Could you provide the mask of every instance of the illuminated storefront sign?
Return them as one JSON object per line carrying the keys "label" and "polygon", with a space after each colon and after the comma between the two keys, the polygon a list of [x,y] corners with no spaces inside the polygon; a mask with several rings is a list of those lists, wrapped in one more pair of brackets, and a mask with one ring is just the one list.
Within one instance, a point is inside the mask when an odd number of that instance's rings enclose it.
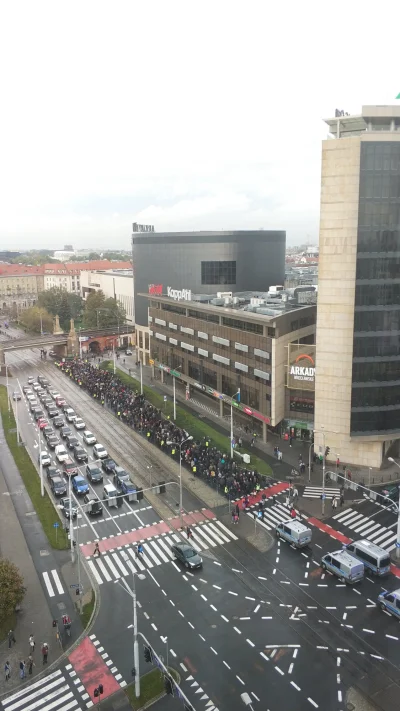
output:
{"label": "illuminated storefront sign", "polygon": [[154,295],[162,295],[163,291],[163,285],[161,284],[156,285],[152,284],[150,284],[149,287],[149,294]]}
{"label": "illuminated storefront sign", "polygon": [[315,345],[311,345],[289,344],[289,356],[288,369],[287,386],[292,389],[303,390],[315,390],[315,376],[316,372],[315,361]]}
{"label": "illuminated storefront sign", "polygon": [[183,300],[190,301],[191,299],[191,290],[185,289],[178,290],[170,287],[167,287],[167,296],[168,296],[176,300]]}

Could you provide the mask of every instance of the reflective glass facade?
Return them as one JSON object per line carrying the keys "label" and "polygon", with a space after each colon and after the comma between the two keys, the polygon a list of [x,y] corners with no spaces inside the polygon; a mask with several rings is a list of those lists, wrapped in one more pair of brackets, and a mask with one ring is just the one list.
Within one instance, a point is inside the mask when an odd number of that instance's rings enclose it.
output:
{"label": "reflective glass facade", "polygon": [[399,430],[400,426],[400,143],[392,141],[361,142],[360,183],[354,328],[351,427],[351,434],[377,434]]}

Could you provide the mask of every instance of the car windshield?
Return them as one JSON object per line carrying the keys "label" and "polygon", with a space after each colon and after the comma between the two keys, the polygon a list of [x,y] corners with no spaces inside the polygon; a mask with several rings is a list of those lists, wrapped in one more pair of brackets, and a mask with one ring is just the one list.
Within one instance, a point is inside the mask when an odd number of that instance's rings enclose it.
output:
{"label": "car windshield", "polygon": [[186,549],[185,551],[184,549],[184,554],[185,558],[190,558],[195,556],[196,554],[196,552],[192,549]]}
{"label": "car windshield", "polygon": [[101,470],[99,468],[95,467],[90,469],[92,475],[101,475]]}

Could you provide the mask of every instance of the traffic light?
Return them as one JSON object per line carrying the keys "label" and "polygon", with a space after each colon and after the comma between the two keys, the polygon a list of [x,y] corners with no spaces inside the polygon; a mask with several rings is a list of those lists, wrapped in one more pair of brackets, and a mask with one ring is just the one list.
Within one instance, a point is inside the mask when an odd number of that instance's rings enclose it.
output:
{"label": "traffic light", "polygon": [[147,646],[144,646],[144,658],[147,663],[151,663],[152,661],[152,652],[151,647]]}
{"label": "traffic light", "polygon": [[330,448],[328,445],[325,449],[325,458],[327,458],[330,452]]}
{"label": "traffic light", "polygon": [[171,678],[172,677],[166,676],[164,678],[164,685],[165,691],[167,695],[173,695],[173,686]]}

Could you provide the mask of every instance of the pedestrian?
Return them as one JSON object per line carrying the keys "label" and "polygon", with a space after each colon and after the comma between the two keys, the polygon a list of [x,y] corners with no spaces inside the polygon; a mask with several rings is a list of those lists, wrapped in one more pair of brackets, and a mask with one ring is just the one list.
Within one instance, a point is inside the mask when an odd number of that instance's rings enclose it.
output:
{"label": "pedestrian", "polygon": [[31,634],[29,638],[30,654],[33,655],[35,648],[35,642],[33,634]]}
{"label": "pedestrian", "polygon": [[48,645],[47,643],[43,643],[42,648],[43,665],[47,664],[48,658],[48,652],[49,650]]}
{"label": "pedestrian", "polygon": [[32,676],[33,666],[37,666],[34,663],[32,655],[29,655],[28,660],[28,674]]}
{"label": "pedestrian", "polygon": [[13,630],[11,628],[8,633],[8,638],[9,648],[11,648],[12,644],[13,642],[15,645],[16,641]]}
{"label": "pedestrian", "polygon": [[186,531],[188,540],[192,538],[193,536],[192,532],[189,526],[187,526]]}
{"label": "pedestrian", "polygon": [[93,555],[93,557],[98,556],[102,555],[101,554],[99,547],[99,542],[97,541],[96,540]]}
{"label": "pedestrian", "polygon": [[9,661],[6,661],[4,668],[5,674],[5,679],[7,682],[10,678],[11,674],[11,669]]}
{"label": "pedestrian", "polygon": [[239,520],[239,517],[236,511],[234,513],[234,524],[238,524]]}
{"label": "pedestrian", "polygon": [[344,497],[343,493],[341,493],[340,498],[340,507],[342,507],[344,503]]}
{"label": "pedestrian", "polygon": [[293,492],[293,497],[294,501],[297,501],[299,496],[298,488],[294,487]]}
{"label": "pedestrian", "polygon": [[334,495],[331,502],[332,508],[334,511],[337,507],[337,499],[335,495]]}
{"label": "pedestrian", "polygon": [[297,515],[295,510],[294,507],[292,507],[290,513],[292,519],[295,519]]}
{"label": "pedestrian", "polygon": [[236,503],[235,509],[238,519],[240,515],[240,511],[238,503]]}
{"label": "pedestrian", "polygon": [[24,679],[26,676],[26,668],[25,661],[23,660],[21,660],[19,665],[20,675],[20,679]]}
{"label": "pedestrian", "polygon": [[235,516],[236,514],[234,509],[232,509],[231,516],[232,524],[236,523],[235,522]]}

